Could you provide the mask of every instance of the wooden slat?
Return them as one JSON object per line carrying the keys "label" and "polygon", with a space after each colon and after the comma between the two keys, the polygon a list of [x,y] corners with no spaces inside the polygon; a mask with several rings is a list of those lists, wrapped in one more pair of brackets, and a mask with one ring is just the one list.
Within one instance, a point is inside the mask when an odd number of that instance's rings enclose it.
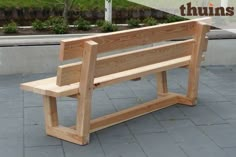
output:
{"label": "wooden slat", "polygon": [[[183,41],[157,46],[129,52],[121,54],[108,56],[108,57],[99,58],[96,64],[96,70],[95,77],[101,77],[101,76],[119,72],[139,67],[156,63],[185,56],[190,55],[194,45],[194,40],[189,40]],[[59,66],[57,76],[58,80],[57,81],[57,85],[61,86],[70,84],[78,82],[80,80],[81,70],[81,65],[83,64],[79,63],[75,64],[74,63],[72,64],[68,64],[63,66]]]}
{"label": "wooden slat", "polygon": [[60,97],[64,96],[75,95],[79,93],[79,83],[69,85],[61,87],[56,85],[56,77],[51,77],[53,78],[49,78],[35,81],[31,82],[29,82],[21,84],[21,89],[32,92],[37,93],[43,95],[45,95],[55,97]]}
{"label": "wooden slat", "polygon": [[185,56],[187,57],[183,57],[167,61],[159,63],[146,66],[130,70],[124,71],[122,72],[109,75],[107,75],[103,77],[96,78],[94,82],[94,88],[97,88],[107,86],[112,84],[117,83],[124,81],[126,81],[151,74],[159,72],[166,71],[170,69],[176,68],[184,66],[189,65],[191,56]]}
{"label": "wooden slat", "polygon": [[177,103],[177,100],[175,95],[170,95],[154,100],[140,105],[123,110],[112,114],[101,117],[91,121],[91,128],[90,132],[94,132],[113,125],[129,120],[135,118],[164,108],[175,104]]}
{"label": "wooden slat", "polygon": [[73,59],[82,57],[82,53],[84,48],[84,41],[92,40],[98,43],[98,53],[102,53],[118,49],[122,49],[130,47],[144,45],[156,42],[186,37],[191,36],[194,34],[195,27],[196,21],[188,21],[184,21],[175,23],[153,26],[122,31],[112,33],[104,34],[93,36],[71,39],[62,40],[61,42],[60,59],[63,60]]}

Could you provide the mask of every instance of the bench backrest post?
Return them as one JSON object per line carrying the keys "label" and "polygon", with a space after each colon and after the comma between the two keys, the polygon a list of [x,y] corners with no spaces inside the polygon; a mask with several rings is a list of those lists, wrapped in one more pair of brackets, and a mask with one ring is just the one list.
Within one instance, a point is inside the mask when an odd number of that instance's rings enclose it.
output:
{"label": "bench backrest post", "polygon": [[89,40],[91,41],[86,41],[84,46],[85,46],[82,59],[81,75],[80,79],[80,83],[79,94],[80,92],[77,116],[76,130],[78,131],[79,136],[83,137],[84,139],[84,143],[87,143],[89,140],[90,121],[91,109],[91,104],[93,88],[95,70],[95,66],[97,57],[97,49],[98,45],[96,42]]}
{"label": "bench backrest post", "polygon": [[195,102],[197,98],[198,94],[199,74],[200,70],[200,65],[202,58],[203,52],[205,48],[204,45],[205,47],[207,41],[205,37],[206,37],[206,33],[209,32],[210,26],[207,25],[203,23],[198,22],[196,28],[194,37],[195,43],[194,47],[192,52],[191,59],[189,67],[189,72],[188,83],[187,96],[193,100],[193,102]]}

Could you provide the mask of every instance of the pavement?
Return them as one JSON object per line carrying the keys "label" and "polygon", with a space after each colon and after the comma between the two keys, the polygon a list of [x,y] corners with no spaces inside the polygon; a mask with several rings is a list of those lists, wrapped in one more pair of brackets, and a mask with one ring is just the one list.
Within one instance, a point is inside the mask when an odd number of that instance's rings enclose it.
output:
{"label": "pavement", "polygon": [[[126,122],[97,132],[92,134],[90,144],[86,146],[80,146],[52,137],[46,136],[44,128],[44,121],[42,103],[42,96],[22,91],[18,88],[20,83],[52,76],[55,74],[29,74],[25,75],[21,74],[0,76],[0,157],[201,157],[236,157],[236,66],[207,66],[201,68],[201,74],[198,104],[194,107],[176,105]],[[139,81],[130,81],[99,89],[94,91],[92,114],[93,118],[117,111],[144,102],[154,99],[156,96],[156,83],[155,76],[151,75],[146,77]],[[60,123],[66,126],[75,124],[76,106],[77,102],[71,98],[58,98],[59,118]],[[187,69],[177,69],[168,72],[169,90],[175,92],[184,93],[186,88],[187,74]]]}

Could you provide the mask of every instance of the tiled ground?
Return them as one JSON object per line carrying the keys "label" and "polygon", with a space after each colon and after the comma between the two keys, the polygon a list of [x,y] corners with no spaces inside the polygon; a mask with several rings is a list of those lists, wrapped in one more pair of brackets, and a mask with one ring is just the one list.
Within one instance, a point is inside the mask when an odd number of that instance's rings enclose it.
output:
{"label": "tiled ground", "polygon": [[[189,107],[178,105],[159,111],[153,113],[92,134],[90,144],[86,146],[80,146],[51,137],[45,135],[42,102],[42,98],[38,95],[19,90],[19,83],[51,76],[54,74],[13,75],[9,76],[0,76],[0,157],[158,157],[236,157],[236,66],[224,67],[226,66],[213,66],[201,68],[201,76],[198,105],[195,107]],[[130,106],[156,98],[156,82],[154,76],[149,76],[139,81],[133,82],[131,81],[94,91],[92,117],[96,117],[129,107]],[[60,122],[65,125],[73,125],[75,121],[76,100],[68,98],[61,98],[58,102],[60,118]],[[170,90],[181,93],[185,92],[187,76],[184,68],[168,72],[169,80]]]}

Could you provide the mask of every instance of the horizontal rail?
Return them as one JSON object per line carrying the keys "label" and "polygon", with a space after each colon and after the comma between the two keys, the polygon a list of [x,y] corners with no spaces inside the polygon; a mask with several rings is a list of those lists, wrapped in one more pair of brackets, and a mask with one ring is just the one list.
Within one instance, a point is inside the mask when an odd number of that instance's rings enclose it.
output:
{"label": "horizontal rail", "polygon": [[[192,39],[189,40],[181,41],[158,46],[151,47],[132,51],[120,54],[113,55],[105,57],[99,58],[96,63],[95,77],[99,77],[112,74],[113,73],[117,73],[123,71],[140,67],[161,62],[186,56],[190,55],[192,51],[195,41]],[[75,63],[64,65],[58,67],[57,80],[57,85],[61,86],[70,84],[75,83],[80,81],[82,62],[78,62],[80,63]]]}
{"label": "horizontal rail", "polygon": [[70,59],[81,58],[84,48],[84,41],[92,40],[98,43],[98,53],[102,53],[114,50],[143,45],[149,44],[162,41],[174,39],[178,38],[182,38],[194,35],[196,24],[198,22],[189,20],[190,21],[185,21],[168,24],[164,24],[160,25],[147,27],[128,30],[111,33],[92,36],[72,39],[66,39],[61,41],[60,58],[62,60],[66,60]]}

